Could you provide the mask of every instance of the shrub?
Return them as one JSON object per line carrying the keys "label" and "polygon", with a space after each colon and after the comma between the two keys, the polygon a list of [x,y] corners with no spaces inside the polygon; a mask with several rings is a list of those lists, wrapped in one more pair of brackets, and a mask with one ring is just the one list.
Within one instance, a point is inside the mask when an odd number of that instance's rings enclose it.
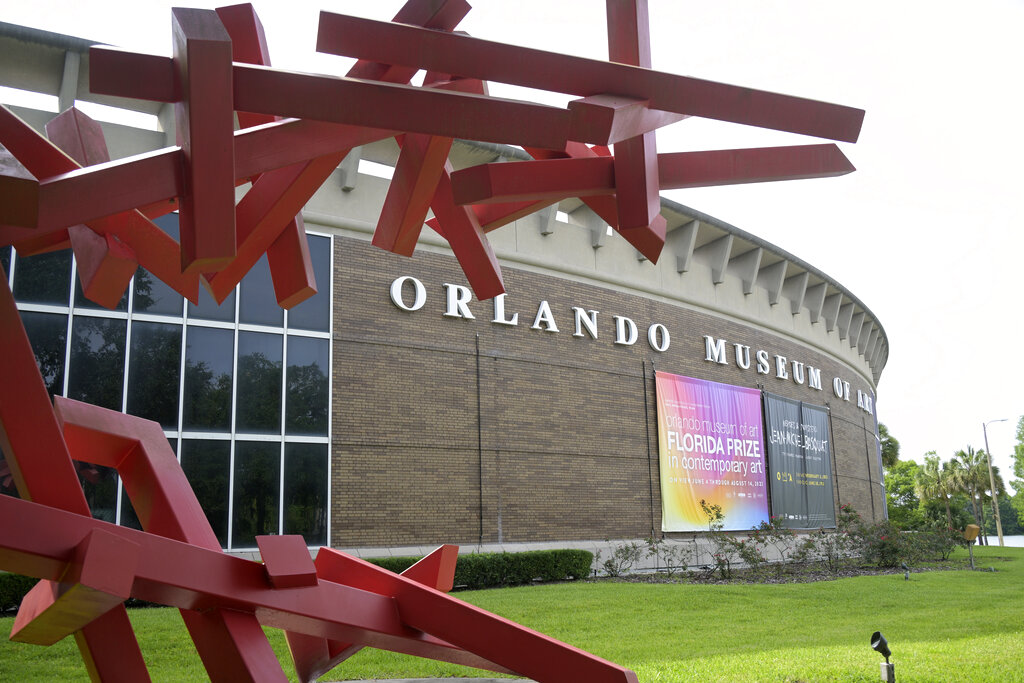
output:
{"label": "shrub", "polygon": [[832,531],[822,528],[810,534],[799,543],[792,555],[793,561],[804,562],[820,561],[830,573],[837,573],[851,558],[864,556],[867,545],[868,530],[857,512],[848,503],[840,506],[836,529]]}
{"label": "shrub", "polygon": [[966,547],[967,543],[963,536],[960,532],[941,523],[937,523],[927,532],[929,539],[929,548],[933,556],[937,556],[943,561],[948,560],[953,550],[959,547]]}
{"label": "shrub", "polygon": [[729,539],[729,544],[734,554],[748,569],[753,575],[760,575],[764,570],[766,561],[761,551],[761,545],[752,538],[744,539],[740,539],[733,537]]}
{"label": "shrub", "polygon": [[806,562],[820,561],[830,573],[837,573],[845,560],[849,555],[850,542],[848,536],[841,532],[830,532],[823,528],[809,534],[801,543],[796,554]]}
{"label": "shrub", "polygon": [[394,557],[370,558],[366,560],[371,563],[389,570],[395,573],[400,573],[404,571],[420,560],[421,558],[413,556],[397,556]]}
{"label": "shrub", "polygon": [[[560,550],[533,551],[518,553],[479,553],[460,555],[457,560],[454,581],[455,587],[473,589],[529,584],[535,580],[554,581],[584,578],[589,576],[593,554],[584,550],[561,549]],[[415,557],[389,557],[367,559],[372,563],[399,574],[421,558]]]}
{"label": "shrub", "polygon": [[0,573],[0,612],[4,612],[18,608],[26,593],[37,583],[37,579],[32,578],[17,574],[9,573]]}
{"label": "shrub", "polygon": [[642,557],[642,548],[638,542],[629,542],[614,547],[609,558],[601,562],[601,554],[600,550],[595,559],[600,568],[602,568],[607,576],[616,577],[629,572]]}
{"label": "shrub", "polygon": [[835,532],[820,531],[813,533],[804,540],[793,555],[794,560],[820,560],[834,573],[848,558],[859,557],[863,562],[883,567],[897,567],[904,563],[910,565],[929,560],[946,560],[954,549],[963,543],[962,536],[956,531],[937,524],[924,531],[908,532],[889,520],[871,524],[865,523],[851,506],[843,505],[840,509]]}
{"label": "shrub", "polygon": [[785,570],[787,563],[794,559],[793,555],[797,548],[796,535],[792,530],[784,526],[784,521],[782,517],[771,516],[767,522],[761,522],[758,526],[753,528],[749,539],[756,547],[761,558],[766,561],[764,550],[769,547],[773,548],[778,558],[772,565],[777,575],[781,575]]}
{"label": "shrub", "polygon": [[648,557],[655,557],[659,571],[662,571],[670,577],[674,576],[677,572],[685,570],[695,560],[697,553],[696,539],[692,539],[687,543],[670,543],[664,538],[657,539],[651,537],[646,540]]}
{"label": "shrub", "polygon": [[865,530],[864,561],[883,567],[897,567],[902,562],[915,559],[911,557],[913,550],[913,544],[908,540],[908,536],[902,532],[900,528],[890,521],[884,521],[872,525]]}
{"label": "shrub", "polygon": [[709,504],[703,498],[698,502],[708,522],[708,538],[712,546],[712,561],[721,578],[726,579],[732,579],[732,564],[742,559],[739,550],[746,550],[744,543],[736,541],[723,531],[724,523],[724,514],[720,505],[716,504]]}

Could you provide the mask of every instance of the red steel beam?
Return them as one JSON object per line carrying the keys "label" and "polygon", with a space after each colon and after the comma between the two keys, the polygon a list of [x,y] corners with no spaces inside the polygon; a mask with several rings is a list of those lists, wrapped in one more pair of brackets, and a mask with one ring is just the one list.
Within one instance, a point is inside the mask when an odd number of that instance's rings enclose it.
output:
{"label": "red steel beam", "polygon": [[[132,210],[136,206],[149,206],[171,201],[185,191],[181,165],[183,160],[181,148],[166,148],[86,168],[64,171],[39,183],[42,214],[37,224],[25,226],[14,222],[0,204],[0,245],[4,245],[103,217]],[[394,136],[395,131],[290,119],[235,132],[235,180],[244,180],[267,171]],[[5,144],[5,129],[0,124],[0,144]],[[0,177],[0,193],[4,186]]]}
{"label": "red steel beam", "polygon": [[233,134],[234,130],[234,108],[231,97],[232,51],[231,39],[215,11],[186,8],[172,8],[173,60],[180,85],[181,99],[175,103],[175,121],[189,179],[186,191],[180,195],[181,270],[188,272],[210,272],[224,266],[235,255],[234,174]]}
{"label": "red steel beam", "polygon": [[[299,679],[305,683],[316,679],[359,651],[362,647],[347,643],[323,639],[287,631],[286,636]],[[458,546],[444,544],[401,573],[404,577],[446,593],[452,589],[458,554]],[[372,581],[359,582],[355,587],[387,596],[386,586]],[[346,574],[334,576],[329,568],[324,568],[322,579],[345,581]]]}
{"label": "red steel beam", "polygon": [[374,246],[405,256],[412,255],[453,142],[452,138],[413,134],[407,134],[401,138],[401,151],[378,221],[372,240]]}
{"label": "red steel beam", "polygon": [[587,130],[587,126],[594,126],[594,133],[585,133],[585,137],[594,138],[599,137],[603,131],[607,131],[607,144],[620,143],[633,137],[654,131],[659,128],[686,119],[685,115],[648,108],[648,101],[614,95],[603,94],[583,98],[569,102],[568,109],[574,116],[574,130]]}
{"label": "red steel beam", "polygon": [[283,590],[317,585],[318,581],[315,566],[302,535],[261,535],[256,537],[257,546],[271,586],[275,589]]}
{"label": "red steel beam", "polygon": [[[119,161],[82,169],[77,162],[5,108],[0,108],[0,141],[10,145],[32,174],[44,180],[39,184],[39,226],[30,229],[0,225],[0,244],[30,242],[28,251],[60,246],[67,238],[66,227],[83,223],[101,236],[112,235],[121,240],[152,273],[192,301],[198,296],[198,278],[182,275],[178,258],[179,244],[133,207],[138,204],[140,179],[181,184],[180,169],[174,162],[155,168],[148,165],[153,156],[145,156],[132,175],[113,174],[120,181],[108,186],[107,170],[122,169]],[[88,208],[112,198],[123,208],[100,215]],[[67,208],[76,209],[85,216],[67,215]],[[0,201],[0,224],[6,222]],[[69,177],[79,178],[81,182],[64,182]],[[7,194],[0,189],[0,197]]]}
{"label": "red steel beam", "polygon": [[[219,552],[220,545],[158,423],[57,396],[55,403],[56,413],[73,458],[116,469],[144,528],[150,532]],[[211,680],[226,683],[236,681],[285,681],[286,677],[258,623],[252,614],[228,613],[218,606],[200,613],[183,609],[181,614]]]}
{"label": "red steel beam", "polygon": [[[492,203],[473,204],[471,208],[477,221],[485,233],[489,232],[547,207],[556,202],[555,200],[547,201],[527,201],[507,203]],[[443,230],[435,217],[425,223],[439,235],[443,236]]]}
{"label": "red steel beam", "polygon": [[[211,551],[215,557],[222,557],[219,544],[158,423],[59,397],[55,399],[57,417],[67,443],[77,459],[117,469],[146,533],[189,543],[186,547]],[[266,638],[250,634],[246,621],[256,609],[243,609],[232,603],[227,606],[240,611],[234,618],[221,618],[210,614],[222,610],[203,608],[205,618],[188,609],[182,613],[198,647],[231,649],[231,641],[216,633],[219,628],[238,632],[258,650],[266,647]],[[184,558],[183,562],[199,561],[201,567],[212,561],[215,578],[196,591],[214,592],[210,586],[220,586],[217,598],[253,588],[245,582],[237,583],[241,565],[218,564],[206,555],[196,555],[200,559]],[[288,541],[261,539],[260,546],[269,548],[271,555],[267,565],[255,563],[263,577],[262,588],[269,591],[268,574],[294,574],[295,562],[279,556],[283,549],[278,543],[293,544],[298,537],[290,537]],[[461,654],[451,654],[449,645],[444,644],[439,652],[446,661],[464,662]],[[305,581],[307,588],[322,588],[331,581],[309,580],[308,575]],[[223,664],[224,655],[213,650],[213,661]],[[292,578],[284,581],[294,586],[304,580]],[[225,677],[230,681],[234,668],[225,668]],[[184,608],[182,602],[155,600]],[[309,560],[308,552],[303,543],[300,552]],[[280,670],[275,664],[267,663],[263,668]],[[313,632],[316,637],[329,637],[319,632]],[[341,581],[341,577],[327,577],[331,580]],[[214,630],[211,646],[209,630]],[[328,608],[338,603],[326,602]]]}
{"label": "red steel beam", "polygon": [[[672,153],[657,155],[662,190],[840,176],[855,171],[854,167],[835,144]],[[612,158],[595,156],[587,158],[568,158],[483,164],[458,171],[452,175],[453,193],[457,204],[505,203],[529,200],[557,201],[571,197],[588,197],[614,194],[617,190],[617,176]]]}
{"label": "red steel beam", "polygon": [[[0,391],[0,445],[19,494],[24,500],[40,502],[44,509],[59,509],[69,516],[87,519],[91,513],[49,401],[48,395],[6,278],[0,282],[0,376],[4,377],[5,387],[17,387],[17,391]],[[94,680],[121,675],[142,681],[150,679],[125,609],[121,605],[76,634],[76,643]],[[20,515],[0,515],[0,519],[18,520],[18,524],[3,524],[0,528],[18,527],[24,520]],[[19,567],[0,564],[9,570],[17,572]],[[44,536],[50,532],[45,528],[36,532]],[[59,575],[46,578],[60,579]]]}
{"label": "red steel beam", "polygon": [[18,225],[37,225],[40,208],[40,189],[38,180],[6,146],[0,144],[0,205],[3,209],[6,222]]}
{"label": "red steel beam", "polygon": [[438,181],[431,207],[443,236],[448,242],[477,298],[482,301],[505,292],[499,264],[479,222],[470,207],[460,206],[453,201],[451,179],[452,167],[450,162],[445,162],[445,167]]}
{"label": "red steel beam", "polygon": [[[298,231],[298,212],[343,158],[344,153],[319,159],[317,164],[307,163],[273,170],[252,179],[253,185],[235,208],[236,228],[236,255],[217,272],[207,276],[208,288],[216,301],[221,303],[264,253],[281,250],[270,269],[281,271],[275,281],[293,285],[286,291],[276,291],[277,299],[299,302],[316,293],[316,287],[307,249],[289,249],[292,240],[305,241],[304,231]],[[264,28],[254,9],[249,3],[216,9],[217,14],[231,38],[233,60],[246,63],[270,65],[270,58]],[[277,117],[238,111],[239,126],[244,128],[273,123]],[[277,248],[278,238],[287,233],[288,237]],[[299,206],[293,212],[288,208],[295,205]]]}
{"label": "red steel beam", "polygon": [[[266,252],[278,304],[288,309],[316,294],[316,283],[301,215],[298,211],[289,218],[282,208],[297,202],[306,203],[323,181],[317,182],[318,173],[325,180],[334,169],[328,166],[331,160],[306,163],[300,178],[291,177],[289,168],[276,169],[252,179],[253,185],[236,207],[236,226],[237,252],[235,258],[209,282],[215,299],[220,302],[254,264],[261,253]],[[246,63],[270,65],[269,50],[261,21],[250,3],[216,9],[232,40],[233,59]],[[277,117],[238,111],[239,126],[245,128],[275,122]],[[347,152],[342,151],[328,156],[339,162]],[[276,194],[276,201],[270,201],[268,194]],[[233,274],[228,275],[223,271],[233,269]],[[259,207],[253,211],[253,202]],[[273,215],[274,223],[267,220]],[[217,289],[224,293],[218,297]]]}
{"label": "red steel beam", "polygon": [[[90,49],[90,90],[97,94],[121,92],[125,87],[125,82],[131,83],[135,98],[169,103],[181,100],[181,85],[172,60],[162,56],[144,54],[109,46],[95,46]],[[471,7],[463,0],[415,0],[406,3],[392,20],[399,23],[420,26],[430,29],[452,30],[466,15]],[[347,75],[355,78],[403,83],[409,81],[420,67],[410,67],[360,60]],[[225,22],[239,19],[244,12],[245,5],[218,8],[217,12]],[[247,40],[243,50],[251,57],[266,44],[255,45]],[[259,63],[251,60],[239,60],[251,63]]]}
{"label": "red steel beam", "polygon": [[[130,284],[138,265],[133,251],[112,234],[101,236],[82,224],[68,228],[68,237],[75,254],[78,273],[84,295],[91,300],[109,309],[115,308]],[[45,127],[48,138],[83,167],[111,161],[101,125],[76,108],[72,107],[48,122]]]}
{"label": "red steel beam", "polygon": [[50,141],[82,167],[109,162],[110,157],[105,138],[99,124],[76,107],[72,107],[49,121],[45,126],[46,134]]}
{"label": "red steel beam", "polygon": [[208,279],[210,292],[218,303],[223,301],[264,253],[268,251],[285,229],[294,221],[297,214],[343,159],[345,153],[333,153],[261,175],[237,206],[238,244],[236,257],[217,273]]}
{"label": "red steel beam", "polygon": [[[241,4],[217,8],[215,12],[230,36],[233,61],[250,64],[271,65],[270,56],[264,28],[252,4]],[[277,118],[268,115],[239,111],[237,115],[240,128],[247,128],[273,122]]]}
{"label": "red steel beam", "polygon": [[[453,138],[410,133],[396,138],[401,150],[378,220],[372,240],[374,246],[406,256],[412,255],[442,174],[453,142]],[[475,79],[450,79],[445,75],[429,73],[424,82],[425,87],[448,89],[485,94],[485,83]]]}
{"label": "red steel beam", "polygon": [[[254,185],[236,208],[239,254],[231,263],[210,279],[210,289],[216,301],[222,301],[263,252],[267,251],[278,302],[287,309],[317,292],[315,282],[298,213],[278,233],[278,227],[288,207],[295,207],[297,213],[347,154],[346,150],[293,166],[303,169],[297,177],[290,168],[276,169],[254,181]],[[250,5],[238,5],[217,10],[233,40],[234,59],[239,62],[269,66],[270,60],[262,25]],[[440,3],[429,0],[414,0],[405,4],[394,19],[441,29],[452,29],[468,13],[469,5],[458,0],[448,0]],[[406,82],[415,74],[415,69],[399,68],[360,61],[347,74],[351,77],[375,77],[392,82]],[[239,112],[239,121],[242,126],[260,125],[275,120],[271,115]],[[396,201],[386,201],[381,220],[393,218],[388,211],[396,207]],[[420,201],[425,215],[430,195]],[[406,176],[409,170],[408,160],[404,166]],[[396,176],[405,177],[396,170]]]}
{"label": "red steel beam", "polygon": [[317,586],[280,591],[270,588],[263,565],[211,549],[203,548],[7,496],[0,496],[0,519],[18,519],[20,524],[0,526],[0,566],[32,577],[58,579],[66,570],[71,551],[94,529],[100,529],[138,544],[140,549],[132,596],[193,611],[219,608],[226,613],[255,614],[263,625],[345,642],[510,673],[508,667],[496,667],[491,661],[403,623],[395,599],[322,579]]}
{"label": "red steel beam", "polygon": [[40,581],[25,595],[9,634],[12,641],[49,646],[84,628],[96,619],[118,607],[130,596],[139,549],[136,544],[104,531],[93,529],[75,549],[73,557],[59,583]]}
{"label": "red steel beam", "polygon": [[374,126],[410,132],[471,139],[497,143],[524,144],[545,147],[561,147],[568,139],[576,139],[572,126],[572,116],[566,109],[459,92],[346,78],[281,72],[259,67],[236,65],[234,73],[235,105],[240,109],[351,125]]}
{"label": "red steel beam", "polygon": [[[289,309],[316,294],[316,282],[303,221],[298,213],[294,219],[276,239],[267,252],[272,281],[278,305],[282,308]],[[295,268],[298,264],[302,265],[302,270]]]}
{"label": "red steel beam", "polygon": [[[643,133],[616,143],[614,147],[614,161],[616,181],[616,198],[620,230],[647,229],[660,213],[660,205],[657,150],[654,131]],[[651,69],[650,34],[647,0],[607,0],[606,5],[609,57],[610,61],[642,67]]]}
{"label": "red steel beam", "polygon": [[116,307],[129,286],[138,266],[134,251],[120,240],[116,235],[110,233],[101,236],[85,225],[77,225],[68,229],[69,238],[75,255],[77,270],[83,293],[90,300],[111,310]]}
{"label": "red steel beam", "polygon": [[649,108],[848,142],[856,142],[863,120],[864,110],[796,97],[730,85],[625,65],[509,45],[451,33],[445,33],[321,11],[316,50],[322,52],[408,66],[586,97],[609,93],[649,101]]}
{"label": "red steel beam", "polygon": [[490,614],[476,607],[454,599],[442,592],[354,557],[323,547],[316,558],[318,574],[344,575],[348,581],[394,597],[403,620],[414,627],[433,634],[541,683],[562,683],[566,681],[586,681],[590,683],[638,683],[634,672],[505,619]]}
{"label": "red steel beam", "polygon": [[[659,214],[647,229],[621,230],[619,224],[618,209],[614,196],[591,196],[582,198],[585,204],[649,260],[653,263],[657,263],[666,239],[667,229],[667,221]],[[593,147],[573,141],[560,151],[529,148],[525,150],[537,159],[608,157],[611,152],[605,147]]]}
{"label": "red steel beam", "polygon": [[[308,119],[332,123],[381,128],[501,143],[560,148],[571,138],[603,144],[608,138],[608,131],[594,125],[574,129],[574,117],[567,109],[459,92],[340,77],[278,71],[265,67],[235,63],[233,69],[234,107],[240,111]],[[93,86],[93,91],[103,94],[137,98],[153,89],[138,88],[131,82],[109,77],[100,81],[105,87]],[[92,47],[91,53],[102,49],[108,52],[100,63],[119,73],[136,71],[135,56],[131,53]],[[169,86],[161,91],[168,95],[175,91]]]}

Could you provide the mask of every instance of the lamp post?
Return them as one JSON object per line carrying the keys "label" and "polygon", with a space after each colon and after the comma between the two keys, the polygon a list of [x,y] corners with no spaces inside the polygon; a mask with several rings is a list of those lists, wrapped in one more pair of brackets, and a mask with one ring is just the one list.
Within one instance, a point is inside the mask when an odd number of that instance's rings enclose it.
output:
{"label": "lamp post", "polygon": [[988,463],[988,467],[990,479],[990,483],[995,511],[996,525],[999,542],[999,546],[1003,547],[1004,543],[1000,517],[998,499],[992,466],[992,456],[987,439],[987,425],[992,423],[1003,422],[1009,420],[1004,418],[990,421],[983,424],[983,430],[985,442],[985,447]]}

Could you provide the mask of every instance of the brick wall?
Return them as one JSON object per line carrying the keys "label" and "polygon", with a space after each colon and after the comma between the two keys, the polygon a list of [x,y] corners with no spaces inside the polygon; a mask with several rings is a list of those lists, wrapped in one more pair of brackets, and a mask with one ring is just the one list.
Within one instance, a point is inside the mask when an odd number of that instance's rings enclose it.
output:
{"label": "brick wall", "polygon": [[[884,515],[874,436],[874,417],[856,407],[856,390],[872,390],[852,369],[811,347],[726,317],[505,265],[506,315],[519,314],[518,326],[492,324],[493,302],[470,302],[473,320],[445,317],[445,283],[466,284],[451,256],[420,252],[411,260],[378,250],[358,239],[336,238],[335,271],[332,467],[332,546],[387,546],[437,543],[518,542],[644,537],[661,530],[654,369],[753,388],[832,408],[836,501],[852,503],[865,517]],[[388,299],[392,280],[403,275],[415,276],[426,287],[427,303],[415,313],[401,310]],[[821,369],[822,391],[774,377],[774,353]],[[732,342],[772,353],[773,374],[739,369],[733,361]],[[598,312],[598,338],[574,337],[573,305]],[[729,364],[721,365],[705,361],[704,334],[729,340]],[[613,315],[628,316],[639,328],[634,346],[616,345]],[[647,328],[658,322],[671,332],[671,347],[662,354],[647,344]],[[548,301],[558,332],[531,329],[541,301]],[[836,375],[851,382],[852,401],[837,399],[831,388]]]}

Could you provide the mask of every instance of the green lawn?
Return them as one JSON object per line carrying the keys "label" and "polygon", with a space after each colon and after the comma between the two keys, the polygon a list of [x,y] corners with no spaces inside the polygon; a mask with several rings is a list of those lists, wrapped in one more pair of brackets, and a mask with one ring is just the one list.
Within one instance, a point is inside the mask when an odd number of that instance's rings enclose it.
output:
{"label": "green lawn", "polygon": [[[696,681],[878,681],[880,656],[869,648],[870,633],[880,629],[891,644],[898,682],[993,681],[1024,681],[1024,549],[975,548],[979,566],[997,571],[918,572],[907,583],[901,574],[853,578],[809,584],[751,585],[632,584],[623,583],[565,584],[460,593],[458,597],[634,669],[643,682]],[[131,614],[154,681],[204,680],[205,675],[176,611],[168,609],[133,610]],[[0,680],[29,681],[42,680],[87,681],[71,638],[49,648],[0,642]],[[364,650],[334,671],[327,679],[494,675],[384,652]],[[271,630],[271,641],[287,663],[283,636]],[[9,634],[12,618],[0,620],[1,633]]]}

